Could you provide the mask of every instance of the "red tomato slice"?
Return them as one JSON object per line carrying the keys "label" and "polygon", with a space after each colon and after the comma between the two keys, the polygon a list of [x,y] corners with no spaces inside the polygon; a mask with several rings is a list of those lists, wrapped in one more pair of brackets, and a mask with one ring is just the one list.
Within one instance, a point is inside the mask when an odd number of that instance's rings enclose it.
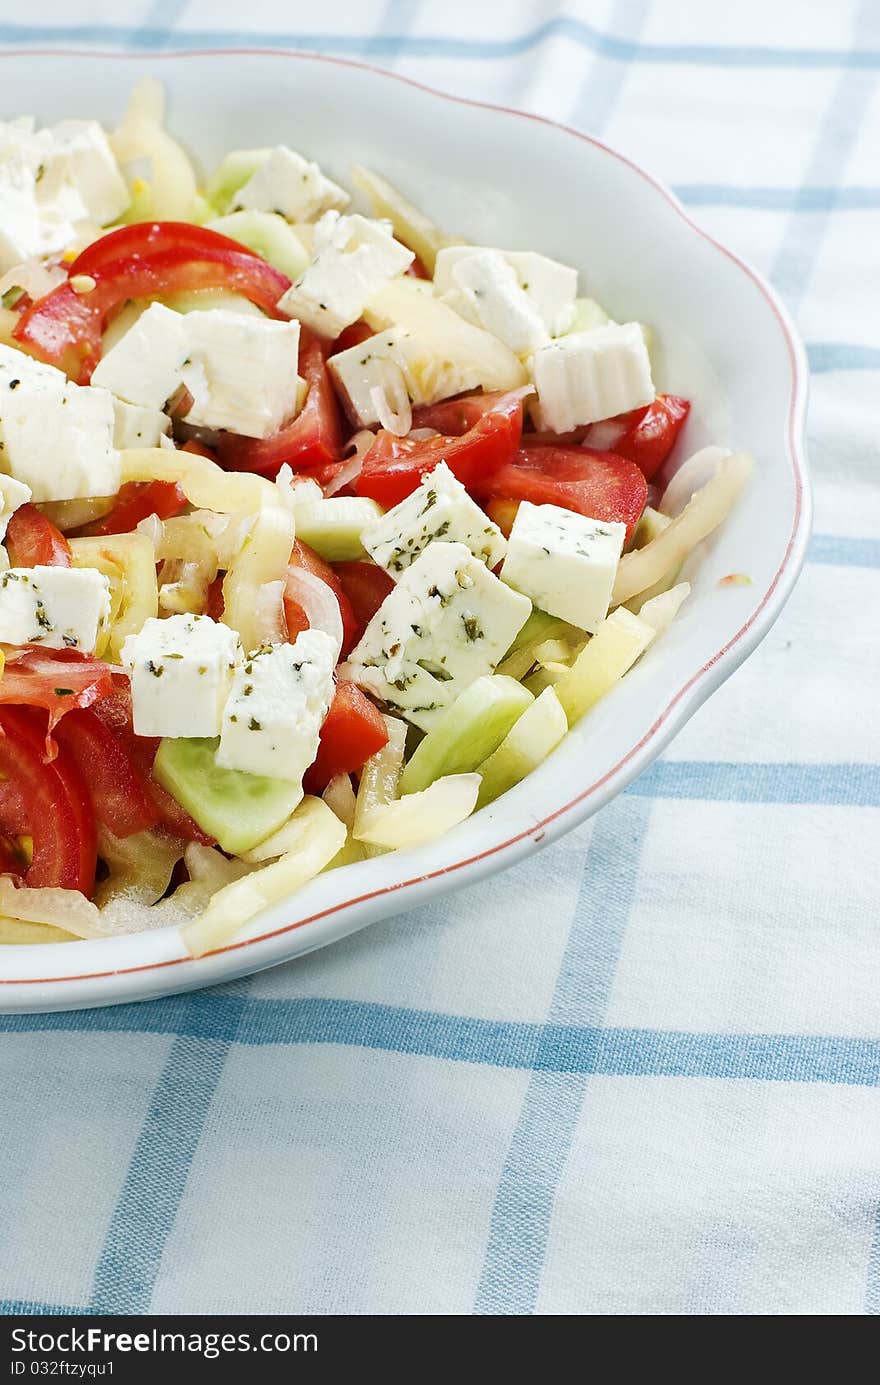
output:
{"label": "red tomato slice", "polygon": [[[352,608],[342,584],[333,569],[316,552],[303,542],[296,540],[291,553],[290,563],[294,566],[300,566],[327,584],[333,592],[339,604],[343,630],[342,656],[346,655],[356,641],[358,628]],[[301,606],[285,595],[284,606],[289,638],[294,641],[296,635],[309,628],[307,617]]]}
{"label": "red tomato slice", "polygon": [[221,621],[225,606],[223,592],[224,575],[220,573],[209,586],[205,608],[205,614],[215,621]]}
{"label": "red tomato slice", "polygon": [[419,406],[413,409],[412,424],[413,429],[432,428],[443,435],[458,437],[474,427],[486,413],[494,410],[509,397],[507,392],[491,392],[466,395],[432,404]]}
{"label": "red tomato slice", "polygon": [[66,715],[55,731],[55,740],[68,753],[86,782],[95,817],[119,837],[126,837],[155,825],[159,820],[159,812],[148,795],[122,740],[92,710],[75,709]]}
{"label": "red tomato slice", "polygon": [[690,403],[687,399],[670,395],[660,395],[647,407],[622,416],[619,421],[626,424],[624,431],[613,443],[614,452],[638,465],[647,480],[651,480],[668,458],[690,412]]}
{"label": "red tomato slice", "polygon": [[230,434],[221,435],[217,447],[222,464],[228,469],[256,472],[274,478],[285,462],[296,470],[325,467],[339,461],[342,445],[342,431],[339,407],[325,361],[327,346],[313,333],[303,325],[300,332],[299,373],[308,383],[308,392],[304,406],[296,418],[271,438],[252,439]]}
{"label": "red tomato slice", "polygon": [[536,504],[554,504],[599,520],[623,522],[627,525],[627,541],[631,538],[647,501],[647,483],[642,473],[635,464],[610,452],[595,452],[585,448],[556,448],[542,446],[535,448],[524,447],[518,451],[513,461],[493,474],[479,493],[491,499],[526,500]]}
{"label": "red tomato slice", "polygon": [[440,435],[419,440],[408,437],[400,438],[382,429],[364,460],[361,472],[354,484],[358,493],[375,499],[387,509],[398,503],[417,488],[422,476],[443,460],[467,489],[477,491],[499,469],[512,461],[521,438],[523,415],[522,396],[517,390],[503,395],[477,397],[493,403],[484,403],[475,422],[469,426],[469,421],[477,407],[473,397],[455,402],[467,430],[458,436]]}
{"label": "red tomato slice", "polygon": [[178,515],[186,508],[188,502],[179,485],[169,482],[126,482],[120,490],[114,507],[106,516],[82,527],[77,533],[86,536],[103,536],[131,532],[140,521],[154,514],[162,520]]}
{"label": "red tomato slice", "polygon": [[303,784],[307,793],[321,794],[332,778],[338,774],[354,772],[361,769],[367,759],[387,743],[388,735],[382,716],[360,689],[347,680],[340,680],[337,685],[333,701],[321,730],[318,752],[315,760],[304,776]]}
{"label": "red tomato slice", "polygon": [[70,277],[88,275],[96,281],[90,293],[76,293],[69,280],[27,308],[14,329],[14,337],[41,359],[56,365],[68,364],[79,383],[87,383],[101,355],[101,335],[113,312],[129,299],[164,296],[175,292],[220,288],[242,294],[272,316],[281,316],[276,305],[292,281],[242,245],[213,231],[183,223],[160,222],[121,227],[86,249],[70,266]]}
{"label": "red tomato slice", "polygon": [[11,566],[19,567],[50,566],[71,567],[72,555],[70,547],[62,532],[32,504],[25,504],[15,511],[9,521],[6,539],[6,544]]}
{"label": "red tomato slice", "polygon": [[373,562],[353,560],[337,562],[332,566],[337,578],[350,603],[358,630],[357,636],[358,640],[367,625],[386,597],[394,587],[394,582],[385,571]]}
{"label": "red tomato slice", "polygon": [[96,860],[96,827],[83,778],[71,758],[61,751],[52,762],[45,759],[44,732],[39,715],[22,708],[0,707],[0,831],[6,837],[30,836],[33,842],[31,864],[23,873],[24,884],[34,887],[60,887],[79,891],[88,896],[94,888]]}
{"label": "red tomato slice", "polygon": [[106,664],[99,660],[84,656],[75,651],[52,651],[29,648],[18,658],[8,658],[0,682],[0,704],[41,708],[49,712],[49,732],[56,727],[60,719],[73,709],[89,707],[113,693],[112,677]]}
{"label": "red tomato slice", "polygon": [[204,832],[177,802],[152,776],[152,768],[159,743],[159,738],[139,737],[134,733],[130,689],[127,678],[118,674],[114,680],[114,693],[98,705],[95,713],[122,743],[146,793],[157,811],[161,825],[173,835],[208,846],[216,845],[215,840]]}
{"label": "red tomato slice", "polygon": [[363,319],[359,320],[345,328],[332,345],[329,354],[334,355],[360,344],[374,335],[373,331]]}

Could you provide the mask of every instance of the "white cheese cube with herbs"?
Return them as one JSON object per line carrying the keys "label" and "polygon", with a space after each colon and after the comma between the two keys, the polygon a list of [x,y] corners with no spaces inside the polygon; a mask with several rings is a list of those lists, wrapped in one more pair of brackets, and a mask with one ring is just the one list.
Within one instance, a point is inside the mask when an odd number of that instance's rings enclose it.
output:
{"label": "white cheese cube with herbs", "polygon": [[599,521],[551,504],[537,505],[523,501],[519,506],[509,538],[507,552],[500,574],[503,581],[527,596],[542,610],[590,633],[595,632],[607,615],[626,531],[624,523]]}
{"label": "white cheese cube with herbs", "polygon": [[120,486],[120,459],[113,443],[114,429],[113,401],[107,390],[72,384],[59,369],[36,362],[15,349],[0,344],[0,467],[29,488],[36,503],[114,495]]}
{"label": "white cheese cube with herbs", "polygon": [[555,432],[566,432],[578,426],[603,420],[652,403],[655,395],[650,362],[641,326],[636,323],[610,324],[587,331],[571,334],[546,344],[535,353],[532,365],[533,379],[537,390],[541,426]]}
{"label": "white cheese cube with herbs", "polygon": [[504,558],[507,544],[500,530],[471,498],[465,488],[443,462],[422,478],[416,490],[362,531],[361,539],[364,547],[374,560],[396,580],[417,559],[430,543],[440,541],[465,545],[475,557],[492,569]]}
{"label": "white cheese cube with herbs", "polygon": [[51,151],[47,172],[49,178],[60,178],[79,195],[89,219],[102,226],[117,220],[130,205],[130,194],[104,131],[98,121],[69,119],[59,122],[50,129]]}
{"label": "white cheese cube with herbs", "polygon": [[500,581],[461,543],[432,542],[405,572],[369,623],[362,638],[349,657],[345,674],[415,725],[427,731],[457,695],[478,678],[494,671],[531,612],[531,602]]}
{"label": "white cheese cube with herbs", "polygon": [[52,140],[48,130],[36,131],[31,117],[0,123],[0,274],[26,260],[60,252],[69,244],[74,234],[76,222],[86,216],[84,204],[75,194],[59,198],[56,180],[47,180],[46,173],[52,151]]}
{"label": "white cheese cube with herbs", "polygon": [[401,391],[414,402],[428,402],[419,398],[415,382],[409,371],[409,361],[414,351],[418,355],[418,347],[411,334],[404,327],[395,327],[375,334],[363,342],[329,357],[327,365],[352,420],[364,428],[380,423],[376,392],[390,401],[399,398]]}
{"label": "white cheese cube with herbs", "polygon": [[333,698],[337,644],[333,638],[321,630],[309,629],[299,634],[294,642],[267,646],[254,652],[237,668],[223,717],[221,739],[216,758],[218,766],[300,783],[317,754],[320,730]]}
{"label": "white cheese cube with herbs", "polygon": [[92,385],[102,386],[127,403],[160,411],[180,387],[182,367],[189,353],[184,316],[160,303],[153,303],[135,322],[116,344],[103,356],[92,375]]}
{"label": "white cheese cube with herbs", "polygon": [[366,218],[358,214],[342,217],[337,211],[328,211],[314,227],[314,258],[302,277],[280,298],[279,307],[290,316],[299,319],[323,336],[334,338],[361,316],[368,301],[391,280],[405,271],[414,259],[414,254],[394,239],[389,223]]}
{"label": "white cheese cube with herbs", "polygon": [[108,577],[95,569],[37,566],[29,568],[10,568],[0,573],[0,642],[17,645],[34,644],[53,649],[73,649],[85,654],[93,653],[109,619],[111,607]]}
{"label": "white cheese cube with herbs", "polygon": [[450,276],[454,288],[443,298],[470,321],[490,332],[511,348],[519,356],[529,355],[548,340],[549,333],[541,315],[520,285],[515,271],[500,252],[488,249],[460,257],[452,266]]}
{"label": "white cheese cube with herbs", "polygon": [[189,351],[180,375],[194,402],[184,418],[188,424],[214,429],[222,429],[255,439],[274,435],[296,411],[300,380],[298,372],[299,322],[248,316],[222,309],[189,312],[184,318],[184,331]]}
{"label": "white cheese cube with herbs", "polygon": [[13,477],[0,473],[0,542],[4,541],[10,520],[17,509],[31,500],[32,492],[28,486]]}
{"label": "white cheese cube with herbs", "polygon": [[342,188],[324,175],[318,165],[286,146],[278,146],[268,151],[254,173],[235,193],[232,207],[267,212],[275,212],[292,222],[311,222],[330,209],[342,210],[350,203],[350,197]]}
{"label": "white cheese cube with herbs", "polygon": [[443,295],[460,288],[465,262],[488,254],[500,257],[513,272],[517,284],[533,310],[539,315],[548,335],[557,336],[569,330],[574,315],[578,281],[577,270],[536,252],[528,251],[510,251],[463,245],[444,247],[438,253],[435,265],[434,284],[437,293]]}
{"label": "white cheese cube with herbs", "polygon": [[135,734],[153,737],[211,737],[220,734],[224,708],[232,687],[233,673],[243,654],[237,634],[227,626],[203,615],[177,614],[168,617],[147,619],[140,630],[126,639],[121,650],[122,662],[130,672]]}
{"label": "white cheese cube with herbs", "polygon": [[137,448],[153,448],[162,445],[162,440],[167,438],[170,430],[171,420],[167,415],[158,410],[129,404],[113,396],[114,428],[113,442],[117,450]]}

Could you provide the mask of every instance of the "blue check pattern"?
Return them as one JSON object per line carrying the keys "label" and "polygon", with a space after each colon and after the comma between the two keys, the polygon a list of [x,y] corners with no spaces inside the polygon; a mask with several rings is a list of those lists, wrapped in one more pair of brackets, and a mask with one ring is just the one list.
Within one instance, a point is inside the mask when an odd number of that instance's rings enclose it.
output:
{"label": "blue check pattern", "polygon": [[880,492],[878,488],[876,283],[880,282],[880,11],[870,0],[824,5],[746,0],[732,8],[659,0],[357,3],[256,5],[243,32],[240,7],[208,0],[154,0],[125,24],[110,22],[101,0],[49,1],[41,21],[0,24],[3,47],[74,46],[155,51],[231,45],[293,47],[367,59],[460,94],[523,107],[604,135],[665,178],[697,219],[768,273],[799,319],[814,376],[810,426],[817,512],[807,569],[784,615],[757,653],[692,721],[663,758],[590,823],[504,876],[386,922],[299,963],[208,992],[116,1009],[0,1020],[3,1178],[0,1182],[0,1294],[4,1311],[53,1313],[856,1314],[880,1312],[880,943],[880,785],[876,695],[880,656]]}

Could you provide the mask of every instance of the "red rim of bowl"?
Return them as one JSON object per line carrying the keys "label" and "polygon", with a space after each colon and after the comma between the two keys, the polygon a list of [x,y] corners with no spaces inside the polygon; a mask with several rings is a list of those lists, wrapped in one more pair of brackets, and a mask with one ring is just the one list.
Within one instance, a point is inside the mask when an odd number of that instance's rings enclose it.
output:
{"label": "red rim of bowl", "polygon": [[[540,841],[548,828],[585,802],[613,779],[621,775],[664,728],[671,737],[670,719],[722,660],[751,633],[754,647],[767,630],[752,633],[784,576],[789,576],[789,591],[802,565],[809,529],[803,522],[808,515],[808,485],[802,437],[806,402],[807,372],[802,348],[785,309],[768,283],[754,268],[695,223],[668,187],[624,154],[597,137],[541,115],[447,93],[416,80],[361,61],[290,49],[230,47],[169,51],[148,54],[42,48],[3,52],[0,57],[43,56],[159,62],[170,59],[241,56],[289,57],[363,70],[417,89],[433,97],[546,125],[602,149],[646,181],[670,204],[688,227],[731,261],[756,285],[773,311],[786,342],[792,374],[787,423],[787,449],[794,477],[795,499],[793,525],[782,560],[761,601],[741,628],[681,686],[638,742],[602,776],[545,818],[483,851],[430,872],[341,901],[308,917],[216,949],[199,958],[183,956],[126,968],[60,976],[0,979],[0,986],[25,986],[67,983],[134,974],[204,961],[245,949],[292,932],[341,911],[472,866],[505,851],[529,837]],[[634,769],[621,788],[637,773]],[[704,697],[712,691],[706,686]]]}

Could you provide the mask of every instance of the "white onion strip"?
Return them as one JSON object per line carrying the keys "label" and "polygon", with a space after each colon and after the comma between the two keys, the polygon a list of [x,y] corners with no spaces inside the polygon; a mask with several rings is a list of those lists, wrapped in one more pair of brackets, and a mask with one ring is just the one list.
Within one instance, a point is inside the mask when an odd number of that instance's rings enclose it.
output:
{"label": "white onion strip", "polygon": [[363,464],[364,458],[375,442],[375,435],[372,431],[365,429],[355,434],[350,441],[349,446],[354,446],[354,454],[346,460],[338,473],[324,488],[325,495],[329,497],[353,482],[360,474]]}
{"label": "white onion strip", "polygon": [[716,475],[721,464],[731,454],[731,450],[715,446],[708,446],[701,449],[682,463],[667,485],[657,507],[661,513],[672,518],[679,514],[685,507],[695,492],[702,488]]}
{"label": "white onion strip", "polygon": [[642,548],[624,555],[620,562],[612,596],[612,605],[619,605],[651,586],[672,569],[681,564],[691,551],[720,525],[740,494],[754,466],[754,460],[748,453],[736,453],[724,459],[713,478],[693,495],[683,511],[673,519],[667,528]]}
{"label": "white onion strip", "polygon": [[343,636],[342,618],[338,601],[334,593],[328,585],[312,573],[300,567],[288,566],[286,578],[286,596],[301,607],[309,623],[309,628],[323,631],[335,641],[337,661],[341,651]]}

